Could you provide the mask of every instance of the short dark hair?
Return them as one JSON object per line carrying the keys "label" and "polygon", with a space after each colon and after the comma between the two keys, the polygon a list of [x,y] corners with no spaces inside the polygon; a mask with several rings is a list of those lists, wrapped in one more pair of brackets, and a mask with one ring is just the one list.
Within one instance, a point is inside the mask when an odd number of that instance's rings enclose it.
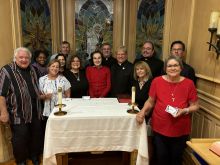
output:
{"label": "short dark hair", "polygon": [[63,56],[66,62],[66,56],[64,54],[60,53],[56,55],[55,59],[58,59],[58,57]]}
{"label": "short dark hair", "polygon": [[70,47],[70,43],[67,41],[63,41],[62,40],[61,45],[66,44],[68,44]]}
{"label": "short dark hair", "polygon": [[182,50],[185,51],[185,45],[182,41],[178,40],[174,41],[173,41],[171,45],[170,50],[172,50],[172,49],[175,44],[179,44],[182,45]]}
{"label": "short dark hair", "polygon": [[111,44],[107,42],[106,42],[102,44],[101,47],[102,48],[107,45],[110,46],[111,49]]}
{"label": "short dark hair", "polygon": [[36,63],[36,58],[38,58],[40,54],[44,54],[47,59],[48,56],[48,52],[44,50],[36,50],[34,53],[33,59]]}
{"label": "short dark hair", "polygon": [[143,42],[142,46],[143,48],[144,44],[148,43],[152,45],[152,50],[154,50],[154,43],[152,41],[148,40],[144,42]]}

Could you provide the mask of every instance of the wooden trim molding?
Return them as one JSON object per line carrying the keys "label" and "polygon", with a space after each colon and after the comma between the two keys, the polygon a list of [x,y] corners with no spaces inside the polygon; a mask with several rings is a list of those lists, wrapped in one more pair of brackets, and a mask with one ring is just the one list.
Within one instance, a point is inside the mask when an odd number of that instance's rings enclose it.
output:
{"label": "wooden trim molding", "polygon": [[200,74],[196,74],[196,78],[197,77],[201,79],[205,80],[219,84],[220,84],[220,80],[215,78],[204,75]]}
{"label": "wooden trim molding", "polygon": [[208,108],[201,105],[200,104],[200,108],[204,111],[218,120],[220,120],[220,116],[214,113],[209,109]]}
{"label": "wooden trim molding", "polygon": [[114,19],[113,28],[113,54],[115,54],[115,52],[114,52],[118,47],[122,45],[123,41],[123,18],[124,10],[123,8],[124,0],[115,0],[114,3],[114,12],[113,21]]}
{"label": "wooden trim molding", "polygon": [[170,45],[169,45],[170,43],[170,39],[171,41],[170,37],[171,29],[170,31],[171,27],[171,22],[172,24],[171,20],[173,11],[172,6],[173,8],[173,0],[168,0],[170,1],[165,1],[165,8],[164,23],[163,40],[163,47],[162,49],[163,59],[166,59],[168,56],[170,52],[170,48],[169,50]]}
{"label": "wooden trim molding", "polygon": [[11,14],[12,31],[13,48],[13,49],[17,49],[15,48],[22,46],[22,28],[21,23],[20,6],[20,0],[10,0]]}
{"label": "wooden trim molding", "polygon": [[204,109],[204,111],[218,119],[220,119],[220,98],[216,97],[212,95],[210,95],[210,94],[198,89],[197,92],[198,90],[199,104],[202,109]]}
{"label": "wooden trim molding", "polygon": [[220,98],[219,97],[215,97],[215,96],[203,91],[199,89],[197,89],[197,92],[202,95],[203,95],[209,99],[213,100],[219,103],[220,103]]}
{"label": "wooden trim molding", "polygon": [[126,25],[127,29],[126,30],[126,42],[125,44],[127,48],[128,52],[128,58],[130,62],[133,62],[136,57],[136,26],[137,24],[138,2],[137,0],[131,0],[129,1],[129,5],[126,9],[126,16],[128,16],[124,18],[126,18]]}
{"label": "wooden trim molding", "polygon": [[188,64],[190,60],[191,50],[191,46],[192,38],[193,28],[194,16],[195,4],[195,0],[192,0],[191,3],[191,12],[190,19],[189,28],[189,32],[187,46],[187,52],[186,61]]}
{"label": "wooden trim molding", "polygon": [[59,51],[60,45],[61,36],[60,35],[60,28],[59,23],[60,25],[59,6],[59,0],[51,0],[49,1],[50,5],[51,19],[51,28],[52,44],[52,53],[55,53]]}

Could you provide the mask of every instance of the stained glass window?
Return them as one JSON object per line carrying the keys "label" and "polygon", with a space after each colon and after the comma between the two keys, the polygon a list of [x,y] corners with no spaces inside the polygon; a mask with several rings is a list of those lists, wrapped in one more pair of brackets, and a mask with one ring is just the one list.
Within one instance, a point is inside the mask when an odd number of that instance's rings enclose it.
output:
{"label": "stained glass window", "polygon": [[112,44],[113,28],[113,0],[76,0],[75,3],[75,30],[76,50],[78,54],[82,54],[86,52],[89,54],[95,50],[99,49],[102,44],[103,43],[107,42],[111,44]]}
{"label": "stained glass window", "polygon": [[138,3],[137,23],[137,28],[136,45],[137,55],[141,55],[141,47],[143,42],[147,40],[149,40],[153,42],[157,53],[157,56],[161,56],[162,48],[163,34],[164,20],[165,0],[139,0]]}
{"label": "stained glass window", "polygon": [[51,54],[51,31],[50,10],[48,4],[46,0],[20,0],[21,20],[22,26],[22,30],[23,46],[27,47],[32,51],[37,50],[35,49],[40,49],[48,51],[49,54]]}

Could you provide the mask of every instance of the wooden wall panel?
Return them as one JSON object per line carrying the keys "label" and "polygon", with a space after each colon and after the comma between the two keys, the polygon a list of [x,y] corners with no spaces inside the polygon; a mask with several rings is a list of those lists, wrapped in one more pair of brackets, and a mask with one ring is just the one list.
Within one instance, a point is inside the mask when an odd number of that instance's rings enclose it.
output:
{"label": "wooden wall panel", "polygon": [[203,125],[203,117],[201,113],[199,112],[195,113],[194,112],[192,119],[192,131],[191,136],[194,137],[201,137],[201,132]]}
{"label": "wooden wall panel", "polygon": [[1,22],[0,33],[0,59],[1,57],[0,63],[0,67],[1,67],[8,63],[12,60],[13,54],[14,45],[13,43],[13,39],[12,35],[13,35],[12,31],[11,8],[10,3],[12,3],[8,0],[1,0],[0,7],[0,18]]}
{"label": "wooden wall panel", "polygon": [[[216,10],[220,10],[220,1],[218,0],[203,1],[202,4],[200,0],[195,0],[194,16],[193,27],[192,25],[191,46],[191,51],[190,49],[191,54],[190,59],[190,63],[195,69],[199,80],[197,85],[198,89],[220,98],[219,83],[220,85],[220,73],[219,75],[220,67],[220,59],[216,60],[216,55],[214,50],[208,51],[208,44],[205,42],[208,42],[210,38],[210,34],[208,31],[210,17],[211,11]],[[213,41],[215,42],[216,38],[214,37]]]}
{"label": "wooden wall panel", "polygon": [[192,119],[192,130],[191,137],[194,138],[220,138],[220,116],[214,115],[212,113],[208,112],[204,109],[201,108],[200,110],[194,113],[193,112]]}
{"label": "wooden wall panel", "polygon": [[214,134],[214,138],[219,138],[220,136],[220,123],[216,123],[215,125]]}
{"label": "wooden wall panel", "polygon": [[193,4],[193,0],[180,0],[182,1],[174,0],[169,0],[171,1],[166,1],[165,18],[164,33],[163,50],[164,58],[168,57],[170,54],[170,44],[175,40],[181,40],[186,44],[186,48],[188,44],[190,30],[191,22],[192,17],[191,16],[193,12],[192,9]]}
{"label": "wooden wall panel", "polygon": [[204,120],[202,134],[202,138],[207,138],[212,137],[213,131],[214,130],[213,126],[212,121],[209,117],[205,116],[204,115]]}
{"label": "wooden wall panel", "polygon": [[114,3],[114,16],[113,21],[114,19],[113,28],[113,53],[114,51],[113,55],[114,54],[116,53],[114,52],[118,47],[123,45],[123,26],[124,20],[123,22],[124,16],[124,7],[123,9],[124,1],[122,0],[115,0]]}

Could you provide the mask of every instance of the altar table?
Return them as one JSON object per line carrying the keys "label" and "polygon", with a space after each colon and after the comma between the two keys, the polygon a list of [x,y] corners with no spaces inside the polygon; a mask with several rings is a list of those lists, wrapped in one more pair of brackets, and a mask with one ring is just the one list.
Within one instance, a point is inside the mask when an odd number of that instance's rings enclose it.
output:
{"label": "altar table", "polygon": [[58,108],[55,108],[49,117],[47,123],[45,134],[43,161],[43,165],[52,165],[56,164],[56,154],[61,153],[78,152],[101,151],[124,151],[131,152],[135,150],[138,150],[136,165],[147,165],[149,161],[148,158],[147,131],[145,121],[141,125],[136,122],[136,115],[127,113],[127,109],[130,107],[125,103],[119,103],[116,98],[107,98],[81,99],[69,98],[67,99],[63,99],[63,103],[67,105],[62,110],[68,113],[64,116],[55,116],[54,112],[58,111]]}

